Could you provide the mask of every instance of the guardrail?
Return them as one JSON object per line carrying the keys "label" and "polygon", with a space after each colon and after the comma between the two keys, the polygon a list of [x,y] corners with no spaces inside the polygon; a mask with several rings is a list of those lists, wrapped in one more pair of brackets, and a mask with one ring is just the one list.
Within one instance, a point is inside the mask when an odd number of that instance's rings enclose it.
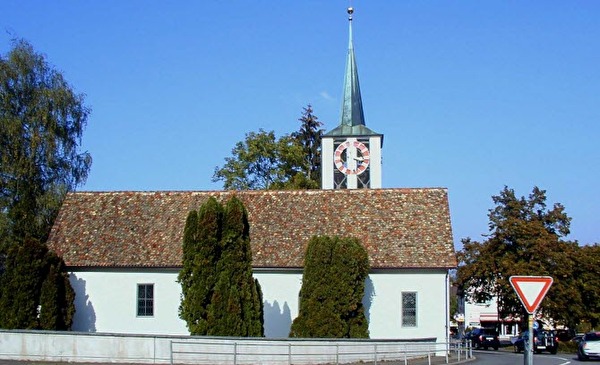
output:
{"label": "guardrail", "polygon": [[285,339],[171,336],[71,332],[65,331],[0,330],[0,360],[51,362],[165,365],[173,364],[248,365],[264,364],[275,365],[290,365],[348,363],[379,364],[384,361],[393,361],[394,365],[402,365],[449,364],[472,358],[471,348],[463,343],[437,343],[435,338],[407,339],[403,340],[369,339]]}
{"label": "guardrail", "polygon": [[417,364],[450,364],[460,362],[473,357],[470,345],[459,342],[444,343],[430,342],[362,342],[311,341],[307,340],[295,341],[290,340],[259,342],[242,340],[219,343],[194,339],[187,341],[181,341],[175,340],[170,342],[170,365],[183,364],[228,364],[239,365],[262,364],[285,364],[289,365],[326,364],[371,363],[375,365],[385,361],[397,361],[406,365]]}

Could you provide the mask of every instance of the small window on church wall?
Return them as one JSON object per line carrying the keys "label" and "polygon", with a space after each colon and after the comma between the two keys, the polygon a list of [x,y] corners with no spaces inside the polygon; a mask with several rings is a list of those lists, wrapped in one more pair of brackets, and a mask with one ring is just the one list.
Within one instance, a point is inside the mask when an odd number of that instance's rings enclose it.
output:
{"label": "small window on church wall", "polygon": [[417,292],[402,292],[402,327],[417,327]]}
{"label": "small window on church wall", "polygon": [[153,316],[154,314],[153,308],[154,290],[154,284],[138,284],[137,299],[137,316]]}

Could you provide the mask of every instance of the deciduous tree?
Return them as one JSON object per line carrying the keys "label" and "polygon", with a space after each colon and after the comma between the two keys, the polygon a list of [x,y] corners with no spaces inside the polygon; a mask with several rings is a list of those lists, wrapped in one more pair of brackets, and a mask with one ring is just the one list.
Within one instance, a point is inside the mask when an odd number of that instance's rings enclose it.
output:
{"label": "deciduous tree", "polygon": [[74,312],[74,293],[70,285],[63,261],[47,249],[44,244],[59,208],[67,192],[72,190],[85,181],[91,164],[90,153],[80,151],[81,138],[89,112],[82,94],[77,94],[58,71],[47,62],[45,56],[36,52],[30,44],[23,40],[14,40],[10,53],[0,56],[0,327],[61,330],[70,329]]}
{"label": "deciduous tree", "polygon": [[84,95],[76,93],[59,72],[47,62],[45,56],[36,52],[30,44],[23,40],[15,40],[11,51],[5,55],[0,55],[0,242],[14,241],[21,242],[27,235],[45,241],[65,194],[85,181],[91,164],[90,153],[80,151],[81,138],[90,110],[84,103]]}
{"label": "deciduous tree", "polygon": [[287,189],[314,189],[320,187],[320,147],[322,131],[321,124],[313,113],[312,108],[309,104],[304,110],[300,119],[301,125],[299,131],[277,138],[272,130],[268,132],[261,129],[257,132],[250,132],[246,134],[244,141],[237,142],[232,151],[232,156],[225,159],[225,166],[216,168],[213,177],[214,182],[223,181],[223,189],[246,190]]}
{"label": "deciduous tree", "polygon": [[[599,273],[600,263],[600,245],[594,244],[580,247],[574,259],[576,263],[572,277],[577,286],[573,289],[577,291],[580,296],[583,303],[583,309],[581,315],[582,320],[589,324],[588,329],[598,329],[600,324],[600,277]],[[570,304],[565,309],[570,310]],[[568,296],[565,300],[571,300]]]}
{"label": "deciduous tree", "polygon": [[212,181],[223,181],[223,188],[228,190],[232,189],[237,190],[251,190],[266,189],[273,184],[283,179],[283,163],[280,157],[282,152],[280,150],[282,146],[277,140],[273,131],[267,132],[261,129],[257,132],[253,132],[247,133],[244,142],[237,142],[232,151],[232,157],[227,157],[225,165],[221,168],[216,168]]}
{"label": "deciduous tree", "polygon": [[576,243],[563,240],[564,236],[568,235],[571,218],[566,214],[562,205],[557,203],[550,210],[546,204],[546,195],[545,191],[535,187],[527,198],[523,197],[517,198],[513,190],[506,187],[493,200],[496,206],[489,211],[489,222],[490,232],[485,241],[479,242],[463,238],[463,248],[458,254],[460,265],[457,272],[458,282],[465,290],[467,298],[476,302],[483,302],[495,297],[497,301],[500,318],[513,314],[525,314],[524,309],[509,282],[509,277],[515,275],[547,275],[554,277],[554,284],[544,300],[539,310],[543,315],[560,323],[572,326],[581,316],[582,302],[573,277],[574,258],[578,248]]}

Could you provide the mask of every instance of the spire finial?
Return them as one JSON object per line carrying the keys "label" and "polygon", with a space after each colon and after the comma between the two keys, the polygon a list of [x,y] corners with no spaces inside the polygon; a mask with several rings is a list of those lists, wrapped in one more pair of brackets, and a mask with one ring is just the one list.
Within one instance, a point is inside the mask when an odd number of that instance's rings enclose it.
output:
{"label": "spire finial", "polygon": [[352,21],[352,15],[354,11],[353,7],[348,7],[347,10],[348,16],[348,20],[351,21]]}

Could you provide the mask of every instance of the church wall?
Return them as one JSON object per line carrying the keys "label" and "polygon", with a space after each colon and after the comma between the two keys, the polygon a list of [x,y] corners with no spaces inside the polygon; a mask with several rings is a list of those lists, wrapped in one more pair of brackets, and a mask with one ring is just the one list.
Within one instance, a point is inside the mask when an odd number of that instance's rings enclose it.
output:
{"label": "church wall", "polygon": [[[178,308],[180,303],[181,287],[177,281],[177,270],[149,270],[133,269],[129,271],[123,270],[98,269],[91,271],[75,271],[70,274],[71,283],[76,293],[76,309],[73,331],[137,334],[189,335],[185,322],[178,317]],[[379,271],[371,274],[366,283],[364,303],[369,324],[370,337],[374,339],[388,339],[435,338],[440,342],[446,339],[446,278],[444,270],[398,270],[394,271]],[[265,336],[269,338],[287,338],[292,321],[298,315],[299,299],[302,277],[301,270],[282,271],[272,270],[256,270],[254,275],[261,285],[265,315]],[[154,284],[154,315],[147,317],[137,316],[137,284]],[[403,327],[401,323],[402,292],[417,292],[417,327]]]}
{"label": "church wall", "polygon": [[[105,269],[91,271],[79,271],[71,272],[70,281],[76,293],[76,311],[73,327],[73,331],[145,334],[189,335],[186,324],[178,315],[181,293],[181,287],[177,280],[178,270],[146,270],[134,269],[130,271]],[[258,279],[262,290],[265,315],[265,336],[271,338],[284,338],[288,336],[292,321],[298,314],[298,295],[301,286],[302,272],[298,270],[285,272],[259,271],[253,275]],[[137,316],[137,284],[154,284],[154,315],[146,317]]]}
{"label": "church wall", "polygon": [[[181,288],[177,281],[178,270],[160,271],[144,271],[132,269],[132,271],[112,270],[79,271],[71,273],[70,278],[71,283],[76,293],[75,303],[76,309],[73,326],[74,331],[143,334],[160,334],[189,335],[186,324],[178,316]],[[146,317],[137,316],[137,284],[154,284],[154,315]]]}
{"label": "church wall", "polygon": [[265,337],[272,338],[286,338],[288,337],[293,319],[298,316],[299,308],[299,294],[302,283],[302,270],[281,272],[271,271],[258,271],[254,273],[254,277],[259,281],[263,295],[264,315],[265,322],[264,325]]}
{"label": "church wall", "polygon": [[[388,338],[403,339],[436,337],[438,342],[443,342],[446,338],[447,289],[446,270],[399,270],[387,272],[378,272],[370,275],[366,285],[365,307],[368,311],[369,327],[371,338]],[[409,293],[416,293],[416,327],[402,326],[402,292]],[[371,296],[371,306],[367,305]]]}

